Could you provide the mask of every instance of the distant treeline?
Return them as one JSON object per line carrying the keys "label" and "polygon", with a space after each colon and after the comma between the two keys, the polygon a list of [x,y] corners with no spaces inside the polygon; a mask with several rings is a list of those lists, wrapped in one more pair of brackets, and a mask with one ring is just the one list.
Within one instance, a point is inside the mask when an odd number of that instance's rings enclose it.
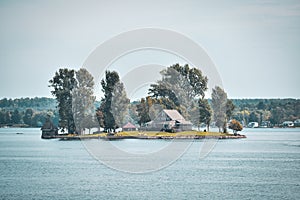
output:
{"label": "distant treeline", "polygon": [[[285,121],[293,121],[300,118],[300,99],[231,99],[235,107],[232,118],[236,119],[245,124],[254,121],[261,123],[263,121],[270,121],[273,125],[280,124]],[[9,99],[5,98],[0,100],[0,126],[22,124],[31,127],[40,127],[45,121],[48,115],[50,117],[57,126],[59,119],[58,109],[56,108],[57,104],[56,100],[52,98],[42,97],[37,97],[33,98],[25,98]],[[99,102],[96,102],[96,108],[99,107]],[[136,103],[132,102],[132,106]]]}
{"label": "distant treeline", "polygon": [[300,99],[292,99],[287,99],[234,99],[232,100],[235,107],[234,113],[232,117],[242,122],[246,123],[253,122],[257,122],[260,124],[264,121],[270,121],[271,124],[276,125],[282,124],[285,121],[294,121],[300,118]]}
{"label": "distant treeline", "polygon": [[[50,117],[54,124],[57,126],[59,121],[59,116],[57,106],[57,102],[54,98],[40,97],[36,97],[34,98],[22,98],[10,99],[4,98],[0,100],[0,126],[11,126],[34,127],[41,127],[48,117]],[[99,106],[99,102],[95,102],[95,106]]]}
{"label": "distant treeline", "polygon": [[0,126],[19,126],[38,127],[42,126],[48,116],[50,116],[57,125],[59,117],[56,108],[57,103],[55,99],[51,98],[41,97],[42,98],[36,97],[34,98],[22,98],[10,99],[4,98],[0,100]]}
{"label": "distant treeline", "polygon": [[5,109],[11,111],[15,109],[16,109],[19,111],[24,111],[28,108],[30,108],[36,111],[55,110],[57,105],[57,103],[56,99],[52,98],[42,97],[37,97],[33,98],[22,98],[10,99],[4,98],[0,100],[0,107],[1,109]]}

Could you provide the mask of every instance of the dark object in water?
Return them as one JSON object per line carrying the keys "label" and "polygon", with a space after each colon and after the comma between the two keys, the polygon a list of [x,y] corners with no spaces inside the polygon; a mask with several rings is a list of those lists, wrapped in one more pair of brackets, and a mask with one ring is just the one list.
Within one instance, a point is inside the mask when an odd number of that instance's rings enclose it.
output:
{"label": "dark object in water", "polygon": [[44,124],[41,129],[42,130],[42,134],[41,138],[46,139],[48,139],[53,138],[53,137],[58,135],[58,129],[53,123],[50,118],[50,116],[47,117],[49,118],[47,118],[45,123]]}
{"label": "dark object in water", "polygon": [[15,134],[22,134],[24,133],[18,132]]}

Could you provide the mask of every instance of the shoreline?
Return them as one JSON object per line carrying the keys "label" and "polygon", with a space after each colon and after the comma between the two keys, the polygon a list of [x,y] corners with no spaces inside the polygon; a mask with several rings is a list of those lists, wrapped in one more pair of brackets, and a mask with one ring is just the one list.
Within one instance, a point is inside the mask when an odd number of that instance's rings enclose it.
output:
{"label": "shoreline", "polygon": [[214,132],[208,132],[188,131],[175,133],[157,132],[153,132],[147,131],[149,132],[123,132],[117,133],[114,135],[109,135],[105,133],[101,133],[84,135],[67,134],[61,135],[51,135],[53,136],[46,135],[42,135],[41,138],[44,139],[55,139],[70,140],[93,139],[111,140],[132,139],[140,139],[161,140],[184,139],[238,139],[247,138],[246,135],[240,134],[234,135],[234,134]]}

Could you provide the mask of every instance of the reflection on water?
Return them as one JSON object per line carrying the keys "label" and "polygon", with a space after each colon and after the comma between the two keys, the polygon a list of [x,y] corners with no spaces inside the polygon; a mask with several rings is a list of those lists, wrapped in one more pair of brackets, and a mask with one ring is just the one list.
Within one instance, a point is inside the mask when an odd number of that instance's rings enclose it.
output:
{"label": "reflection on water", "polygon": [[[193,142],[188,151],[178,160],[170,166],[160,171],[143,174],[130,174],[113,170],[103,165],[91,157],[80,141],[40,140],[40,129],[0,129],[0,197],[4,199],[100,199],[108,198],[113,199],[196,199],[202,198],[207,199],[300,199],[300,129],[245,129],[242,133],[247,135],[247,139],[229,140],[219,140],[213,151],[204,159],[199,159],[199,150],[203,141],[199,140]],[[163,148],[167,141],[159,140],[120,140],[115,142],[117,146],[131,151],[144,153],[159,148]]]}

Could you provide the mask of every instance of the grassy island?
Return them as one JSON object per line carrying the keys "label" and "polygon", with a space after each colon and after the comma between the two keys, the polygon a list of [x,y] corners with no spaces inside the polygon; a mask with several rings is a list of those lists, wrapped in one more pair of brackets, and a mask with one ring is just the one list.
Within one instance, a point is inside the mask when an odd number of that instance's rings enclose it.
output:
{"label": "grassy island", "polygon": [[247,136],[238,134],[239,135],[235,135],[227,133],[212,132],[192,131],[186,131],[174,133],[163,132],[151,131],[141,131],[143,132],[135,131],[130,131],[126,132],[121,132],[113,134],[104,133],[100,133],[81,135],[72,134],[56,135],[44,139],[50,139],[55,138],[66,139],[106,139],[110,140],[117,139],[203,139],[207,138],[226,139],[230,139],[247,138],[245,137]]}

